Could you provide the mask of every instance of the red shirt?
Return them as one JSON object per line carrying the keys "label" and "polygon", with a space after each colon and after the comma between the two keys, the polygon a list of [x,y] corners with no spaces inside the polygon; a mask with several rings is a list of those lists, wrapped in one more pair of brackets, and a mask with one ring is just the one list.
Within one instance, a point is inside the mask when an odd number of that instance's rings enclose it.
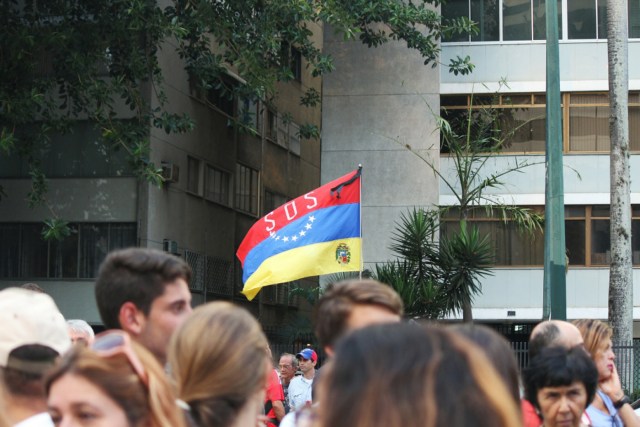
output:
{"label": "red shirt", "polygon": [[524,427],[540,427],[542,423],[542,420],[537,413],[535,408],[529,401],[525,399],[521,399],[521,406],[524,423]]}
{"label": "red shirt", "polygon": [[[270,401],[272,402],[277,401],[284,401],[284,393],[282,387],[280,383],[278,373],[274,370],[272,370],[268,382],[266,391],[265,404]],[[274,411],[273,406],[266,414],[267,417],[271,419],[276,419],[275,411]],[[274,423],[267,423],[267,427],[275,427]]]}

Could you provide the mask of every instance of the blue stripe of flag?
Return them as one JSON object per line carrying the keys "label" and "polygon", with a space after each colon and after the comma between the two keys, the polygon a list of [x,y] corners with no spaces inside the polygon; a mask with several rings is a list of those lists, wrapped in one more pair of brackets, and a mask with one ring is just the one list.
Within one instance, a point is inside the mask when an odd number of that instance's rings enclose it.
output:
{"label": "blue stripe of flag", "polygon": [[[308,245],[345,238],[360,237],[360,203],[353,203],[328,207],[314,211],[294,221],[282,228],[274,235],[264,240],[253,248],[246,256],[243,267],[243,283],[259,268],[263,261],[273,256],[286,251]],[[297,240],[292,240],[295,235]]]}

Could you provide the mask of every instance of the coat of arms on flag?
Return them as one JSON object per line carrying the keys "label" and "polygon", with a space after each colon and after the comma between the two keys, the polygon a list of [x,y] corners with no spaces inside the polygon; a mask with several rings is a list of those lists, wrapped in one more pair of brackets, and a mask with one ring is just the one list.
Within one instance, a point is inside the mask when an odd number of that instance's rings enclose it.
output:
{"label": "coat of arms on flag", "polygon": [[349,263],[351,259],[351,254],[350,249],[348,245],[344,243],[341,243],[337,246],[336,251],[336,259],[339,264],[345,265],[349,264]]}
{"label": "coat of arms on flag", "polygon": [[249,300],[253,299],[262,287],[317,275],[361,270],[360,184],[361,168],[326,184],[282,205],[259,220],[252,226],[236,253],[243,266],[243,277],[244,287],[242,292]]}

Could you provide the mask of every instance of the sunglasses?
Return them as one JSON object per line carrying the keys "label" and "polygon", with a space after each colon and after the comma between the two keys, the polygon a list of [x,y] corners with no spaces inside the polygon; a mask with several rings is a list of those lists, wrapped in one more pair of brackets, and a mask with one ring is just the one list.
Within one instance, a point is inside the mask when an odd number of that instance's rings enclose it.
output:
{"label": "sunglasses", "polygon": [[126,332],[119,330],[110,330],[97,335],[93,343],[90,348],[101,357],[108,358],[119,355],[123,355],[127,358],[129,363],[142,383],[148,388],[149,382],[147,373],[142,363],[136,354],[131,344],[131,338]]}

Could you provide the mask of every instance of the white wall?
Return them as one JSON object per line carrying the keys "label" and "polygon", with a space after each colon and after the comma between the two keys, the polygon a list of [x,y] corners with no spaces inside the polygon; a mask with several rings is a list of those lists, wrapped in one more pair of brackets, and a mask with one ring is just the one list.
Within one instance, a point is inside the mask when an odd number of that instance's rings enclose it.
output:
{"label": "white wall", "polygon": [[[68,221],[75,222],[88,222],[113,221],[132,222],[136,221],[137,183],[136,178],[115,178],[93,179],[62,178],[48,180],[49,190],[47,194],[47,199],[54,209],[56,214]],[[31,181],[22,179],[0,180],[7,194],[0,204],[0,220],[8,222],[38,222],[51,217],[53,213],[45,206],[39,206],[33,209],[28,207],[25,198],[31,187]]]}
{"label": "white wall", "polygon": [[[510,43],[451,43],[442,46],[441,93],[491,93],[498,90],[498,82],[502,79],[506,80],[508,87],[502,87],[501,92],[545,92],[546,47],[544,42],[512,42]],[[608,90],[607,53],[606,40],[598,41],[560,41],[559,46],[561,91],[579,91]],[[640,90],[640,40],[629,41],[629,68],[630,90]],[[446,65],[452,58],[470,56],[472,62],[476,67],[469,76],[456,76],[448,71]]]}
{"label": "white wall", "polygon": [[[505,170],[518,162],[528,162],[531,166],[522,169],[522,173],[512,173],[505,176],[502,181],[506,183],[505,188],[489,189],[486,194],[500,196],[504,202],[522,205],[544,205],[545,177],[544,155],[526,156],[500,155],[488,160],[479,177],[480,179],[493,173]],[[609,204],[609,156],[604,154],[578,155],[572,154],[563,156],[565,204]],[[451,182],[455,182],[455,170],[452,157],[443,156],[440,161],[441,173]],[[440,181],[440,204],[456,204],[451,191],[444,183]],[[640,181],[631,179],[631,202],[635,204],[640,203]],[[631,155],[630,166],[632,171],[640,171],[640,155]]]}
{"label": "white wall", "polygon": [[[501,268],[493,270],[493,276],[488,277],[483,280],[482,294],[476,297],[473,306],[473,314],[475,319],[482,320],[504,319],[509,320],[539,320],[542,315],[543,268],[521,268],[515,269]],[[567,315],[568,319],[587,318],[607,319],[608,313],[608,280],[609,272],[607,268],[570,268],[567,275]],[[634,290],[634,319],[640,319],[640,269],[636,268],[633,272]],[[508,316],[506,311],[515,311],[515,316]]]}

